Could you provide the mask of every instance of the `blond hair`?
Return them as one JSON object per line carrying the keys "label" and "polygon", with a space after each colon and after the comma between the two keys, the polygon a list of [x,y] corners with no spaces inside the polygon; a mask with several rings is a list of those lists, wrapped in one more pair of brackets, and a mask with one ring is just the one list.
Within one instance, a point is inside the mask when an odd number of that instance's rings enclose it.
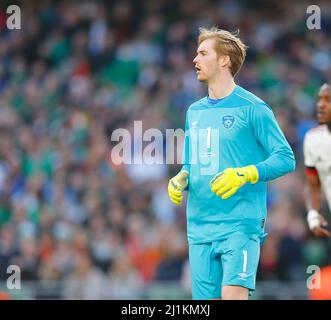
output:
{"label": "blond hair", "polygon": [[215,49],[218,56],[224,55],[228,55],[230,58],[230,71],[233,77],[238,73],[245,59],[246,55],[246,51],[248,47],[238,38],[239,31],[235,33],[230,32],[216,27],[212,27],[211,29],[199,28],[200,33],[198,39],[198,45],[200,45],[204,40],[209,39],[215,39]]}

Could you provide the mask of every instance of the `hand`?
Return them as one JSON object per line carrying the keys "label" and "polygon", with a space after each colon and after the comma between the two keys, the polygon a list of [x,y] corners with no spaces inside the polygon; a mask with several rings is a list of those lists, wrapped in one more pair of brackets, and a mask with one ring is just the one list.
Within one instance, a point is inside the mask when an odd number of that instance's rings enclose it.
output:
{"label": "hand", "polygon": [[320,213],[315,210],[310,210],[307,216],[307,220],[309,228],[314,234],[315,235],[319,237],[329,237],[331,236],[331,232],[325,228],[328,224],[324,217]]}
{"label": "hand", "polygon": [[168,194],[170,199],[174,204],[179,205],[181,202],[183,197],[182,192],[187,186],[188,184],[188,172],[184,171],[180,171],[176,176],[171,179],[170,180],[168,184]]}
{"label": "hand", "polygon": [[240,168],[228,168],[214,176],[210,183],[211,191],[217,195],[217,196],[221,196],[222,199],[226,199],[230,197],[237,192],[238,189],[248,182],[253,184],[257,183],[259,177],[257,168],[253,165]]}

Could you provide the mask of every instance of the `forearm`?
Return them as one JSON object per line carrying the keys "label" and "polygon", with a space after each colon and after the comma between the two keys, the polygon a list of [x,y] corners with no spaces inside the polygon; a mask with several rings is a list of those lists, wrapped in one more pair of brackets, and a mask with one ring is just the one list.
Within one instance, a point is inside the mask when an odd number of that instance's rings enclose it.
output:
{"label": "forearm", "polygon": [[295,160],[293,152],[290,150],[283,150],[282,152],[276,153],[272,155],[264,161],[260,162],[256,166],[259,173],[259,181],[268,181],[276,179],[282,176],[295,170]]}
{"label": "forearm", "polygon": [[331,237],[331,232],[326,229],[328,223],[320,212],[322,201],[322,196],[323,198],[321,186],[317,179],[308,176],[308,182],[305,188],[305,202],[307,210],[307,220],[309,228],[316,236],[323,237]]}
{"label": "forearm", "polygon": [[313,187],[313,188],[308,185],[306,185],[305,190],[305,203],[307,211],[311,210],[315,210],[319,212],[321,208],[323,197],[322,191],[320,187]]}

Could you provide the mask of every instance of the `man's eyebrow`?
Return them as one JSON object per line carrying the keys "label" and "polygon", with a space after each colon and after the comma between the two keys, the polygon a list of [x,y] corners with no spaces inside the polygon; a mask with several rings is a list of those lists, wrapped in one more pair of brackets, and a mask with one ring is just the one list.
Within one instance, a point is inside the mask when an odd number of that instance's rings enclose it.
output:
{"label": "man's eyebrow", "polygon": [[201,50],[197,50],[197,53],[206,53],[207,51],[203,49],[199,49]]}

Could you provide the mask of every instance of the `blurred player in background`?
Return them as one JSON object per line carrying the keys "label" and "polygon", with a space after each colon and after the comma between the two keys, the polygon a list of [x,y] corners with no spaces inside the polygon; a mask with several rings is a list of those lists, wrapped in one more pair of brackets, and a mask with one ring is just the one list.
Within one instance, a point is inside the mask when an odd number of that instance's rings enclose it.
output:
{"label": "blurred player in background", "polygon": [[325,193],[329,208],[331,208],[331,84],[324,84],[320,89],[318,96],[317,107],[317,119],[320,125],[308,131],[304,140],[304,161],[306,168],[306,184],[305,195],[306,207],[308,211],[307,219],[309,228],[316,236],[323,237],[331,237],[331,232],[326,228],[328,224],[326,220],[320,212],[323,198],[323,189]]}
{"label": "blurred player in background", "polygon": [[[168,190],[170,199],[177,205],[183,200],[182,192],[188,188],[187,221],[189,248],[189,256],[192,279],[192,299],[248,299],[249,291],[255,290],[255,282],[260,252],[260,243],[265,238],[264,227],[267,213],[266,204],[267,182],[287,174],[295,169],[294,154],[279,127],[273,113],[268,105],[259,98],[236,84],[234,78],[243,64],[246,54],[246,47],[240,39],[228,31],[213,28],[200,30],[197,54],[193,61],[197,72],[198,80],[206,83],[208,87],[208,95],[190,106],[187,112],[186,119],[183,164],[181,171],[169,181]],[[207,171],[207,162],[213,170]],[[196,152],[199,160],[195,163]]]}

